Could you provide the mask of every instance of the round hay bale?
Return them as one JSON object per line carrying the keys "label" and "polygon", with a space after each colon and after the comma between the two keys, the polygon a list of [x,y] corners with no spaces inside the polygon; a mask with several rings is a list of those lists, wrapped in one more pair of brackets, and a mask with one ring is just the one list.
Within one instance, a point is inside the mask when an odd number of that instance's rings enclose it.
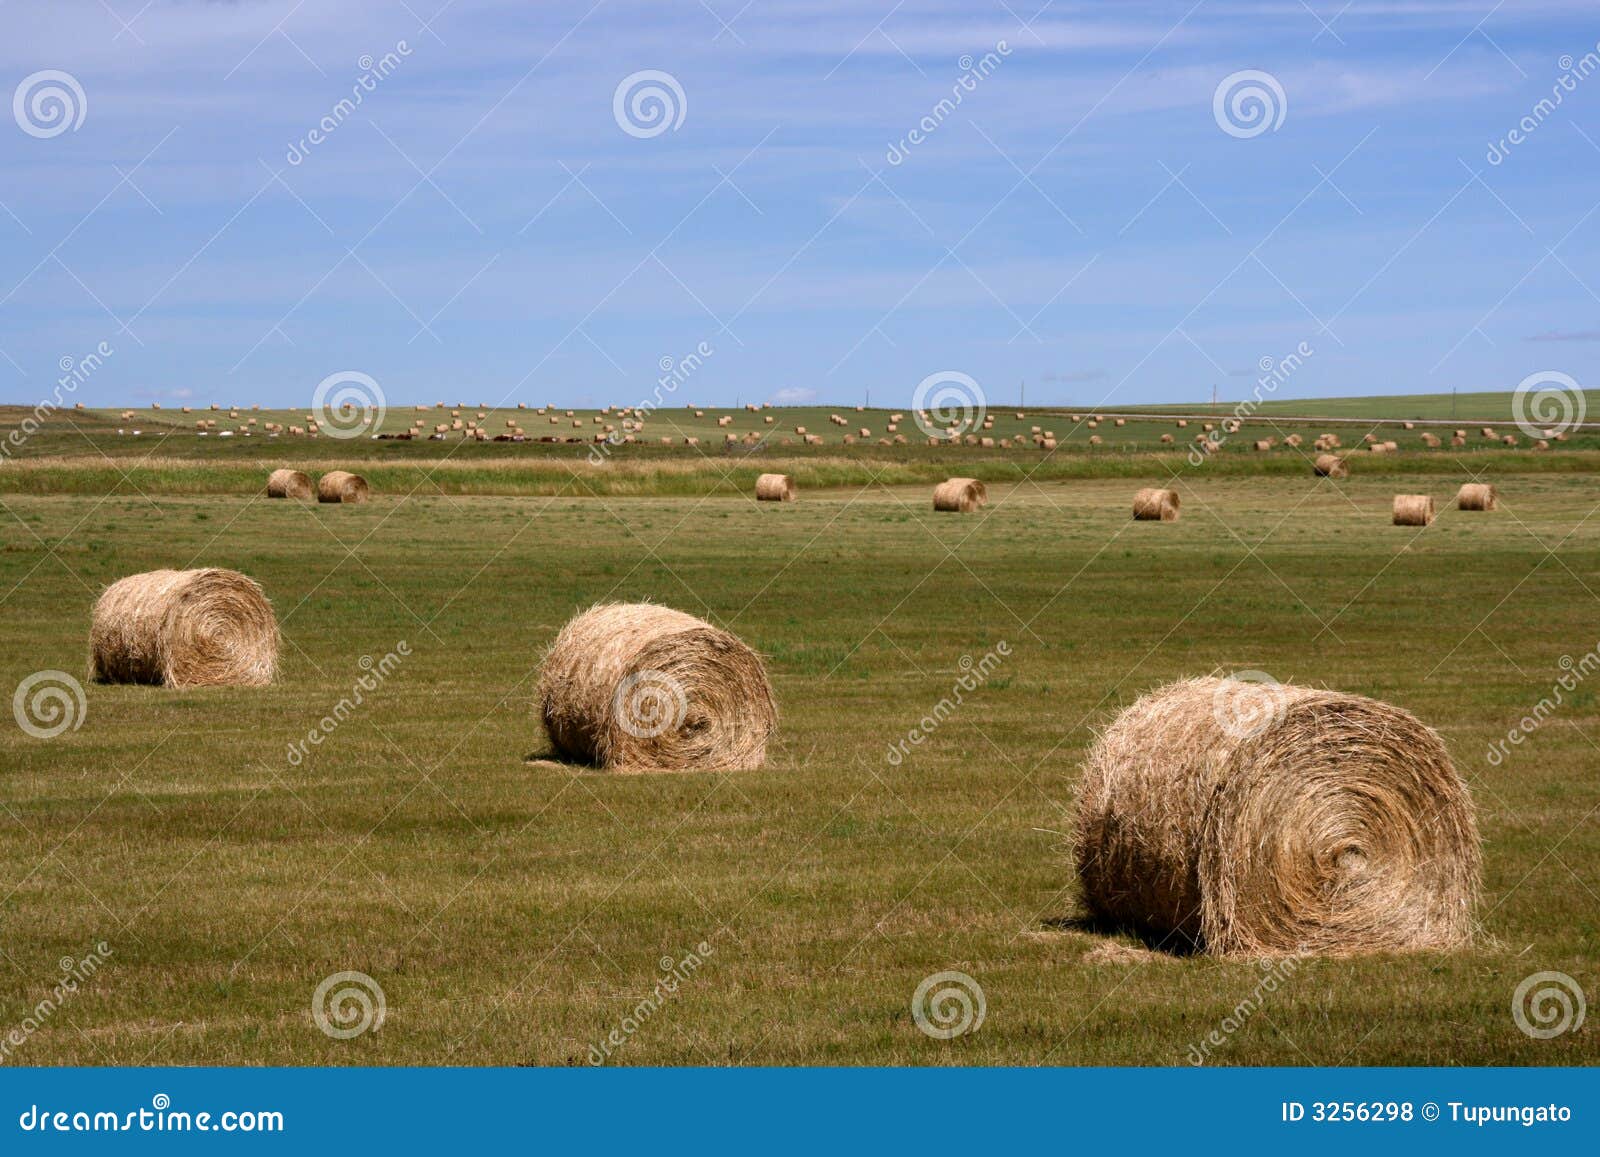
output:
{"label": "round hay bale", "polygon": [[301,471],[284,468],[275,470],[270,474],[267,485],[267,495],[272,498],[309,499],[313,494],[312,484],[308,475]]}
{"label": "round hay bale", "polygon": [[1077,867],[1089,908],[1108,921],[1145,928],[1216,955],[1331,954],[1454,948],[1470,941],[1482,859],[1472,802],[1438,735],[1402,709],[1364,697],[1319,689],[1205,677],[1174,683],[1146,695],[1122,713],[1095,743],[1084,767],[1076,829]]}
{"label": "round hay bale", "polygon": [[320,503],[356,503],[368,501],[369,496],[369,488],[365,479],[359,475],[337,469],[321,476],[317,485],[317,496]]}
{"label": "round hay bale", "polygon": [[984,483],[976,479],[956,477],[936,485],[932,501],[934,510],[966,513],[975,511],[987,503],[987,492]]}
{"label": "round hay bale", "polygon": [[1133,507],[1133,516],[1134,520],[1175,521],[1179,518],[1180,498],[1176,490],[1157,488],[1142,488],[1136,492]]}
{"label": "round hay bale", "polygon": [[600,604],[570,619],[546,653],[537,694],[542,721],[560,754],[611,770],[746,770],[760,767],[778,716],[772,689],[759,656],[736,637],[694,616],[655,604]]}
{"label": "round hay bale", "polygon": [[1399,526],[1427,526],[1433,521],[1435,514],[1434,500],[1430,495],[1401,495],[1393,497],[1393,524]]}
{"label": "round hay bale", "polygon": [[1349,468],[1344,458],[1333,454],[1321,454],[1314,461],[1313,467],[1315,475],[1337,479],[1348,478]]}
{"label": "round hay bale", "polygon": [[273,682],[280,638],[274,613],[259,584],[242,574],[228,569],[206,568],[190,570],[160,570],[129,576],[108,586],[93,607],[90,637],[89,677],[97,682],[161,684],[176,688],[219,685],[262,686]]}
{"label": "round hay bale", "polygon": [[1489,484],[1468,483],[1462,485],[1458,492],[1457,503],[1459,509],[1465,511],[1496,511],[1498,504],[1498,494],[1496,488]]}
{"label": "round hay bale", "polygon": [[784,474],[767,473],[759,476],[756,483],[756,496],[759,501],[772,501],[787,502],[794,501],[797,496],[797,487],[792,477]]}

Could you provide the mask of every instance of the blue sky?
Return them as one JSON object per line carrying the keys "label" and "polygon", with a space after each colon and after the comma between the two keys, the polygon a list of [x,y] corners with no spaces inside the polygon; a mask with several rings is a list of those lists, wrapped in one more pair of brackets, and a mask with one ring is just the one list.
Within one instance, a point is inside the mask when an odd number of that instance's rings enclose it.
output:
{"label": "blue sky", "polygon": [[[304,404],[327,375],[352,369],[375,377],[391,400],[630,405],[650,396],[664,360],[712,350],[674,399],[713,405],[772,400],[904,405],[925,376],[958,370],[1006,406],[1025,379],[1029,401],[1085,405],[1245,397],[1268,360],[1311,349],[1276,397],[1509,389],[1531,373],[1554,370],[1600,385],[1600,75],[1576,77],[1600,39],[1594,3],[1329,1],[1075,4],[1030,0],[539,4],[445,0],[9,0],[0,7],[0,71],[9,94],[44,69],[72,77],[70,128],[23,103],[0,126],[0,398],[28,404],[49,394],[62,364],[107,343],[114,352],[75,396],[89,404]],[[623,79],[647,69],[671,76],[672,124],[619,122],[613,103]],[[1219,121],[1213,101],[1224,79],[1247,69],[1270,75],[1271,124]],[[387,53],[393,60],[352,111],[336,109]],[[1488,153],[1527,117],[1534,126],[1492,162]],[[1560,105],[1537,110],[1567,76]],[[303,148],[324,117],[335,127]]]}

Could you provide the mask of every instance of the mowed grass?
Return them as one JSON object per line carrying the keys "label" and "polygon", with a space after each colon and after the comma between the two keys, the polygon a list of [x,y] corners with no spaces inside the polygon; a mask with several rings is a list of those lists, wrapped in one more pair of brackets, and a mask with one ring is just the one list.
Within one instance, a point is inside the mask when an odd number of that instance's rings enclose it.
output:
{"label": "mowed grass", "polygon": [[[281,680],[264,691],[89,686],[82,728],[46,741],[0,728],[0,1031],[22,1021],[56,982],[58,961],[109,944],[109,962],[9,1057],[23,1064],[578,1064],[653,991],[662,965],[707,942],[713,953],[611,1056],[626,1064],[1175,1064],[1258,990],[1262,966],[1142,952],[1135,939],[1085,928],[1073,885],[1070,832],[1079,761],[1094,729],[1149,687],[1180,676],[1246,669],[1376,696],[1404,706],[1440,730],[1479,804],[1486,863],[1483,943],[1463,954],[1307,961],[1211,1054],[1221,1064],[1570,1064],[1600,1061],[1593,1030],[1534,1041],[1511,1020],[1511,992],[1531,972],[1559,969],[1593,990],[1600,937],[1600,707],[1586,685],[1498,768],[1484,755],[1597,640],[1600,500],[1590,476],[1532,474],[1506,480],[1501,514],[1444,513],[1425,531],[1389,526],[1393,479],[1236,478],[1190,472],[1178,524],[1132,524],[1129,481],[1081,480],[996,488],[982,515],[934,515],[926,486],[807,491],[795,505],[755,504],[745,497],[463,497],[382,492],[368,506],[318,506],[241,496],[14,494],[0,498],[0,691],[45,668],[82,673],[91,601],[111,579],[159,566],[224,565],[255,575],[274,602],[285,635]],[[649,598],[713,618],[767,655],[783,718],[765,770],[735,774],[612,775],[553,763],[532,703],[540,652],[571,613],[598,600]],[[326,976],[350,969],[375,977],[387,999],[382,1030],[334,1041],[313,1024],[312,993]],[[913,1024],[911,996],[925,976],[953,968],[977,980],[988,1004],[981,1029],[947,1042]],[[302,762],[287,752],[403,639],[413,654]],[[1005,642],[1011,654],[898,765],[886,752],[951,692],[964,667]],[[1458,479],[1414,479],[1444,503]]]}

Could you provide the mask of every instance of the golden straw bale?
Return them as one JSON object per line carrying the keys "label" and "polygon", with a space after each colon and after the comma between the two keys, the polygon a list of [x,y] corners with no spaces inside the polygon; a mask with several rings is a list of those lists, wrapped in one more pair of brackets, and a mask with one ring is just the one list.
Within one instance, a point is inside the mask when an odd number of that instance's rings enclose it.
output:
{"label": "golden straw bale", "polygon": [[1315,475],[1339,479],[1348,478],[1349,469],[1345,459],[1337,455],[1331,454],[1321,454],[1314,461],[1313,467]]}
{"label": "golden straw bale", "polygon": [[784,474],[767,473],[759,476],[756,483],[756,496],[759,501],[770,501],[789,502],[797,499],[797,487],[792,476]]}
{"label": "golden straw bale", "polygon": [[640,604],[600,604],[572,618],[544,656],[537,696],[541,718],[556,750],[565,757],[617,770],[739,770],[760,768],[778,715],[772,689],[759,656],[735,636],[693,616],[660,605]]}
{"label": "golden straw bale", "polygon": [[1428,526],[1435,518],[1435,508],[1433,498],[1429,495],[1401,495],[1393,497],[1393,524],[1399,526]]}
{"label": "golden straw bale", "polygon": [[301,471],[281,467],[270,474],[267,485],[267,493],[270,498],[282,498],[309,499],[314,494],[309,476]]}
{"label": "golden straw bale", "polygon": [[935,486],[933,498],[934,511],[942,511],[967,513],[976,511],[987,503],[987,491],[983,482],[972,478],[953,477]]}
{"label": "golden straw bale", "polygon": [[1104,920],[1157,933],[1172,947],[1194,947],[1215,955],[1265,956],[1453,949],[1471,942],[1482,856],[1470,794],[1437,734],[1399,707],[1356,695],[1242,679],[1204,678],[1174,683],[1145,695],[1120,715],[1095,743],[1084,766],[1076,828],[1076,866],[1089,909]]}
{"label": "golden straw bale", "polygon": [[317,496],[320,503],[358,503],[367,501],[370,495],[368,484],[362,476],[342,470],[335,470],[322,475],[317,484]]}
{"label": "golden straw bale", "polygon": [[1134,520],[1175,521],[1179,518],[1180,506],[1180,498],[1176,490],[1157,488],[1142,488],[1136,492],[1133,505],[1133,516]]}
{"label": "golden straw bale", "polygon": [[1465,511],[1481,511],[1492,512],[1498,508],[1498,492],[1492,484],[1469,483],[1461,485],[1457,497],[1458,509]]}
{"label": "golden straw bale", "polygon": [[90,637],[89,677],[98,682],[161,684],[176,688],[219,685],[262,686],[274,681],[280,637],[274,613],[260,586],[242,573],[218,568],[188,570],[160,570],[129,576],[108,586],[93,607]]}

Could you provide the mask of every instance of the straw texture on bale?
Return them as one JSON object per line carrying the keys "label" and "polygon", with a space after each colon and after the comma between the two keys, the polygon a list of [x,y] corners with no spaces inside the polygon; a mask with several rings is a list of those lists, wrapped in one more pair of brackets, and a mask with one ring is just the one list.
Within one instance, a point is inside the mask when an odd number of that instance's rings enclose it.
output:
{"label": "straw texture on bale", "polygon": [[933,506],[936,511],[973,512],[987,503],[987,492],[984,483],[976,479],[956,477],[936,485],[933,497]]}
{"label": "straw texture on bale", "polygon": [[308,499],[314,494],[309,476],[301,471],[284,468],[273,471],[269,477],[267,487],[268,496],[274,498]]}
{"label": "straw texture on bale", "polygon": [[368,501],[369,487],[364,478],[359,475],[337,469],[320,476],[317,487],[317,496],[320,503],[352,503]]}
{"label": "straw texture on bale", "polygon": [[1079,794],[1076,864],[1087,904],[1100,918],[1170,937],[1169,947],[1194,947],[1216,955],[1349,954],[1459,947],[1472,938],[1482,856],[1470,796],[1436,733],[1397,707],[1356,695],[1285,685],[1206,678],[1174,683],[1148,694],[1122,713],[1091,748]]}
{"label": "straw texture on bale", "polygon": [[1468,483],[1461,486],[1457,496],[1458,509],[1466,511],[1495,511],[1498,505],[1498,494],[1496,488],[1489,484]]}
{"label": "straw texture on bale", "polygon": [[767,473],[759,476],[756,483],[756,496],[758,500],[786,502],[795,500],[797,496],[797,487],[792,477],[784,474]]}
{"label": "straw texture on bale", "polygon": [[1180,500],[1178,493],[1174,490],[1157,488],[1142,488],[1136,492],[1133,507],[1133,519],[1138,520],[1175,521],[1179,518]]}
{"label": "straw texture on bale", "polygon": [[126,577],[107,587],[93,607],[90,635],[89,677],[98,682],[160,684],[176,688],[219,685],[262,686],[274,681],[280,634],[273,611],[260,586],[243,574],[227,569],[207,568],[191,570],[159,570]]}
{"label": "straw texture on bale", "polygon": [[1332,454],[1321,454],[1314,461],[1314,471],[1315,475],[1339,479],[1347,478],[1349,473],[1348,465],[1342,457]]}
{"label": "straw texture on bale", "polygon": [[654,604],[600,604],[570,619],[546,653],[538,690],[541,717],[555,748],[566,757],[618,770],[742,770],[760,767],[778,716],[772,690],[760,657],[736,637],[686,613]]}
{"label": "straw texture on bale", "polygon": [[1393,497],[1393,524],[1401,526],[1428,526],[1433,520],[1436,513],[1433,498],[1429,495],[1402,495]]}

